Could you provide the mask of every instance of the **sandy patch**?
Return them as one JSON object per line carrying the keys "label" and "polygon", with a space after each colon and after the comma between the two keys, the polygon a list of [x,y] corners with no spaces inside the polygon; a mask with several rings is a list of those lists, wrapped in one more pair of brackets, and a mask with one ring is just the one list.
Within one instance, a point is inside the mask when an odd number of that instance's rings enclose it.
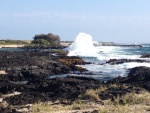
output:
{"label": "sandy patch", "polygon": [[60,45],[63,46],[67,47],[71,45],[71,42],[61,42]]}
{"label": "sandy patch", "polygon": [[14,44],[16,45],[0,45],[0,48],[3,48],[1,47],[6,48],[15,48],[20,47],[24,47],[26,45],[20,45]]}

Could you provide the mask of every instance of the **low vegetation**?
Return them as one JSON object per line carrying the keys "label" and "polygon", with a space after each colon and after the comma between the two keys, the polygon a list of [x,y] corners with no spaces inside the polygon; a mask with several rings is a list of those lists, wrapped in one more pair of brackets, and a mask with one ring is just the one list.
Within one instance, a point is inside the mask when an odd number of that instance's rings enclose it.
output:
{"label": "low vegetation", "polygon": [[51,34],[53,33],[50,33],[46,34],[38,34],[34,36],[32,41],[24,40],[0,40],[0,44],[3,45],[9,45],[12,44],[10,45],[17,44],[21,44],[29,46],[35,46],[39,45],[44,46],[60,46],[60,37],[57,35]]}
{"label": "low vegetation", "polygon": [[51,33],[47,34],[39,34],[34,36],[33,39],[32,43],[35,44],[43,45],[48,46],[59,46],[60,44],[60,37],[57,35],[55,35]]}
{"label": "low vegetation", "polygon": [[60,58],[59,61],[66,64],[66,65],[71,66],[73,64],[77,65],[81,65],[85,63],[84,62],[82,59],[78,58],[67,58],[69,59],[64,58]]}
{"label": "low vegetation", "polygon": [[[147,91],[143,89],[141,89],[140,93],[130,92],[123,95],[119,95],[115,97],[112,99],[102,100],[100,96],[99,97],[99,93],[103,92],[109,89],[110,88],[118,88],[116,84],[114,84],[107,87],[104,87],[102,86],[97,89],[94,90],[94,89],[87,90],[84,94],[80,95],[78,100],[71,102],[68,100],[67,100],[63,102],[56,101],[58,102],[47,102],[43,103],[41,102],[33,105],[33,110],[32,108],[33,113],[44,113],[42,112],[49,113],[70,113],[75,112],[80,113],[84,112],[97,113],[134,113],[136,110],[136,113],[141,113],[143,112],[148,113],[150,110],[150,93]],[[125,85],[122,87],[127,88],[129,87]]]}
{"label": "low vegetation", "polygon": [[25,40],[0,40],[0,44],[3,45],[8,45],[12,44],[10,45],[17,44],[26,44],[24,45],[30,44],[31,41]]}

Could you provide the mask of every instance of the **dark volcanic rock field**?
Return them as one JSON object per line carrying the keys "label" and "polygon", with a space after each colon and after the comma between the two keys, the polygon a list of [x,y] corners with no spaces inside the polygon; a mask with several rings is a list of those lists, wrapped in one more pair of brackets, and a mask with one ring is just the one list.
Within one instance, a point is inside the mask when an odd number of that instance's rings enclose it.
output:
{"label": "dark volcanic rock field", "polygon": [[[63,50],[52,51],[30,51],[8,52],[9,51],[4,52],[0,51],[0,70],[4,70],[8,74],[0,74],[0,96],[11,93],[15,91],[22,93],[19,95],[4,98],[3,101],[5,101],[10,105],[23,105],[35,103],[40,102],[60,100],[65,100],[67,99],[73,101],[78,99],[79,95],[83,94],[89,89],[95,89],[101,86],[109,87],[109,85],[114,84],[118,85],[118,87],[109,89],[109,88],[98,95],[103,99],[107,99],[116,97],[119,95],[123,95],[129,92],[138,92],[139,88],[143,88],[146,90],[150,91],[150,68],[146,67],[138,67],[131,69],[129,75],[126,77],[119,77],[105,83],[99,81],[91,78],[81,77],[68,76],[64,78],[56,78],[50,79],[49,76],[54,75],[72,73],[73,71],[77,71],[82,72],[87,70],[75,65],[87,64],[81,58],[75,57],[69,57],[65,55]],[[11,113],[14,110],[10,110],[8,105],[6,108],[0,107],[0,112],[8,109]],[[112,61],[108,61],[108,63],[118,63],[121,61],[113,60]],[[128,89],[125,89],[123,86],[124,84],[129,85]]]}

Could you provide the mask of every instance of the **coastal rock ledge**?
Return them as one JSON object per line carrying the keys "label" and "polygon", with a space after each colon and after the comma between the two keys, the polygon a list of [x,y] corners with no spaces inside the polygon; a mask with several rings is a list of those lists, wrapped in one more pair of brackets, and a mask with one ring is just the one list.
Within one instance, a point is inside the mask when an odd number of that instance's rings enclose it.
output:
{"label": "coastal rock ledge", "polygon": [[[121,96],[131,92],[138,92],[142,89],[150,91],[150,68],[146,67],[137,67],[130,69],[130,72],[127,77],[119,77],[109,81],[105,82],[101,82],[92,78],[70,76],[58,78],[50,78],[51,75],[60,74],[66,74],[76,70],[80,71],[78,72],[87,71],[81,68],[75,66],[83,64],[81,65],[87,64],[81,58],[64,56],[58,55],[53,55],[54,53],[49,51],[44,52],[42,51],[20,52],[5,52],[0,52],[0,70],[5,70],[6,72],[5,74],[1,73],[0,76],[0,95],[2,102],[5,102],[9,105],[4,108],[0,108],[0,113],[7,113],[8,110],[11,113],[22,113],[15,110],[17,109],[13,109],[9,106],[17,106],[37,103],[38,102],[42,102],[53,101],[60,100],[58,101],[68,100],[72,102],[77,100],[80,96],[84,94],[90,90],[94,91],[95,90],[99,91],[97,94],[97,98],[93,99],[101,98],[103,100],[109,99],[113,101],[115,97],[116,98],[121,95]],[[5,96],[15,92],[20,92],[20,94],[12,96]],[[80,99],[89,99],[89,96],[83,96],[85,97]],[[103,87],[103,90],[96,90],[101,87]],[[112,61],[116,63],[116,60]]]}
{"label": "coastal rock ledge", "polygon": [[107,82],[111,83],[119,83],[130,84],[130,85],[143,88],[149,91],[150,91],[150,69],[149,67],[141,66],[139,67],[137,67],[130,69],[130,71],[127,77],[119,77],[114,79],[110,81]]}

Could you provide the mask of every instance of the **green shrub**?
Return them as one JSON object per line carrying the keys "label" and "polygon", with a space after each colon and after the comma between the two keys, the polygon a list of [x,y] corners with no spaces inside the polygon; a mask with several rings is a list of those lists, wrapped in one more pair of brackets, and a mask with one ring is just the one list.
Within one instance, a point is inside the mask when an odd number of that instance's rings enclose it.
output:
{"label": "green shrub", "polygon": [[35,39],[31,42],[37,44],[46,45],[59,46],[60,44],[60,37],[57,35],[55,35],[51,33],[47,34],[48,35],[44,34],[39,34],[34,36],[33,39]]}
{"label": "green shrub", "polygon": [[32,42],[38,44],[43,45],[50,45],[50,42],[46,41],[48,40],[42,39],[38,39]]}

